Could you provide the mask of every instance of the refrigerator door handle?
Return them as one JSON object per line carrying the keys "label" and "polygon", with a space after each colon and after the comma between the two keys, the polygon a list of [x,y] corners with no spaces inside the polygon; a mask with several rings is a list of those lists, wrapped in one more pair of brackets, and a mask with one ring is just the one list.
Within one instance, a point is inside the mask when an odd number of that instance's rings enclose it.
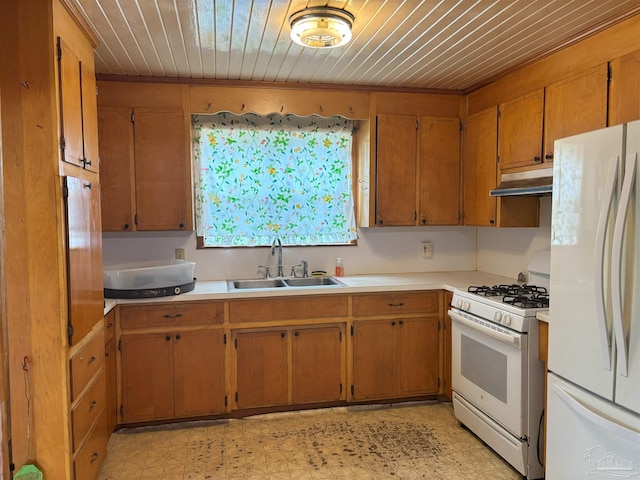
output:
{"label": "refrigerator door handle", "polygon": [[595,276],[594,290],[596,305],[596,314],[598,321],[598,326],[600,339],[603,368],[609,372],[611,369],[611,340],[606,321],[604,278],[605,244],[607,228],[611,211],[611,207],[617,182],[619,166],[619,157],[616,156],[611,158],[604,186],[603,199],[598,219],[595,243],[594,261],[595,267]]}
{"label": "refrigerator door handle", "polygon": [[622,312],[622,260],[624,236],[627,216],[636,175],[637,159],[637,153],[626,155],[625,173],[620,196],[620,200],[615,222],[612,246],[611,286],[612,298],[613,324],[618,354],[617,373],[624,376],[628,376],[628,362],[629,350],[625,336]]}
{"label": "refrigerator door handle", "polygon": [[640,444],[640,433],[625,426],[614,422],[613,420],[591,409],[562,388],[556,384],[552,384],[553,393],[558,397],[570,408],[582,417],[588,420],[600,428],[608,431],[619,438],[623,438],[635,444]]}

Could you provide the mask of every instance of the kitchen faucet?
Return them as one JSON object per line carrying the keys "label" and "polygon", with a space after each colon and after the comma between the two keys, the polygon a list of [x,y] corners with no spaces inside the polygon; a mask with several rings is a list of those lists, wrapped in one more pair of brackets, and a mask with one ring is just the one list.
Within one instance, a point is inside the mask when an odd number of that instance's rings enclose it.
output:
{"label": "kitchen faucet", "polygon": [[278,269],[277,273],[277,277],[284,277],[283,265],[282,260],[282,244],[280,239],[277,236],[273,241],[271,248],[271,255],[273,256],[275,253],[275,249],[278,248],[278,263],[277,267]]}

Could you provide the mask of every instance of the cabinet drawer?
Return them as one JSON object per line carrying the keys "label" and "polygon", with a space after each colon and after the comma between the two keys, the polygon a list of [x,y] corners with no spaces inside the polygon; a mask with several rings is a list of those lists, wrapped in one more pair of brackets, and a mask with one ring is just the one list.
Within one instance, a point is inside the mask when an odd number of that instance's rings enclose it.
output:
{"label": "cabinet drawer", "polygon": [[115,310],[111,310],[104,318],[105,345],[111,340],[115,338]]}
{"label": "cabinet drawer", "polygon": [[88,381],[101,369],[104,363],[104,333],[102,330],[97,334],[91,340],[70,358],[71,384],[71,400],[74,401],[86,386]]}
{"label": "cabinet drawer", "polygon": [[105,376],[102,372],[86,393],[80,399],[71,412],[73,437],[73,451],[77,449],[98,417],[105,410],[106,394]]}
{"label": "cabinet drawer", "polygon": [[153,327],[167,327],[191,325],[201,325],[222,323],[224,318],[224,303],[186,304],[181,304],[154,306],[146,306],[122,307],[120,311],[120,327],[123,329]]}
{"label": "cabinet drawer", "polygon": [[229,305],[230,323],[293,320],[302,320],[310,318],[331,318],[346,317],[348,313],[348,296],[309,296],[305,297],[298,297],[231,301]]}
{"label": "cabinet drawer", "polygon": [[395,292],[375,294],[359,295],[353,296],[353,316],[389,315],[415,313],[439,313],[439,307],[440,291],[433,291],[431,292]]}
{"label": "cabinet drawer", "polygon": [[89,437],[75,457],[74,466],[75,480],[84,480],[96,478],[106,456],[108,436],[106,428],[106,416],[103,411],[99,420]]}

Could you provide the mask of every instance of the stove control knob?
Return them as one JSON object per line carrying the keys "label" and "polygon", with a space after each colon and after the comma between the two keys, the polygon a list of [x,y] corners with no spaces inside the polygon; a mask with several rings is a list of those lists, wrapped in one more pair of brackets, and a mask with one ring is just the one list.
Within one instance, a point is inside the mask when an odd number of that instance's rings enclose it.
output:
{"label": "stove control knob", "polygon": [[460,299],[458,299],[456,304],[457,308],[461,309],[463,304],[462,300]]}
{"label": "stove control knob", "polygon": [[510,325],[512,320],[510,315],[505,315],[503,318],[503,324],[508,325]]}
{"label": "stove control knob", "polygon": [[463,304],[463,309],[467,311],[470,309],[470,303],[469,301],[465,301]]}
{"label": "stove control knob", "polygon": [[497,311],[494,315],[494,321],[500,323],[502,319],[502,312]]}

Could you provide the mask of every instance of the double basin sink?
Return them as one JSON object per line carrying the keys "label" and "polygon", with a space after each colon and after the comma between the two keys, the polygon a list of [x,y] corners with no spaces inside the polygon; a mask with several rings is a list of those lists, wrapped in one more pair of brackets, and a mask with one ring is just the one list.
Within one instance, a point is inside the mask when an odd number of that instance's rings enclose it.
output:
{"label": "double basin sink", "polygon": [[227,281],[228,291],[236,290],[257,289],[287,288],[296,287],[339,287],[345,285],[334,277],[312,277],[298,278],[292,277],[290,278],[251,279],[249,280],[233,280]]}

